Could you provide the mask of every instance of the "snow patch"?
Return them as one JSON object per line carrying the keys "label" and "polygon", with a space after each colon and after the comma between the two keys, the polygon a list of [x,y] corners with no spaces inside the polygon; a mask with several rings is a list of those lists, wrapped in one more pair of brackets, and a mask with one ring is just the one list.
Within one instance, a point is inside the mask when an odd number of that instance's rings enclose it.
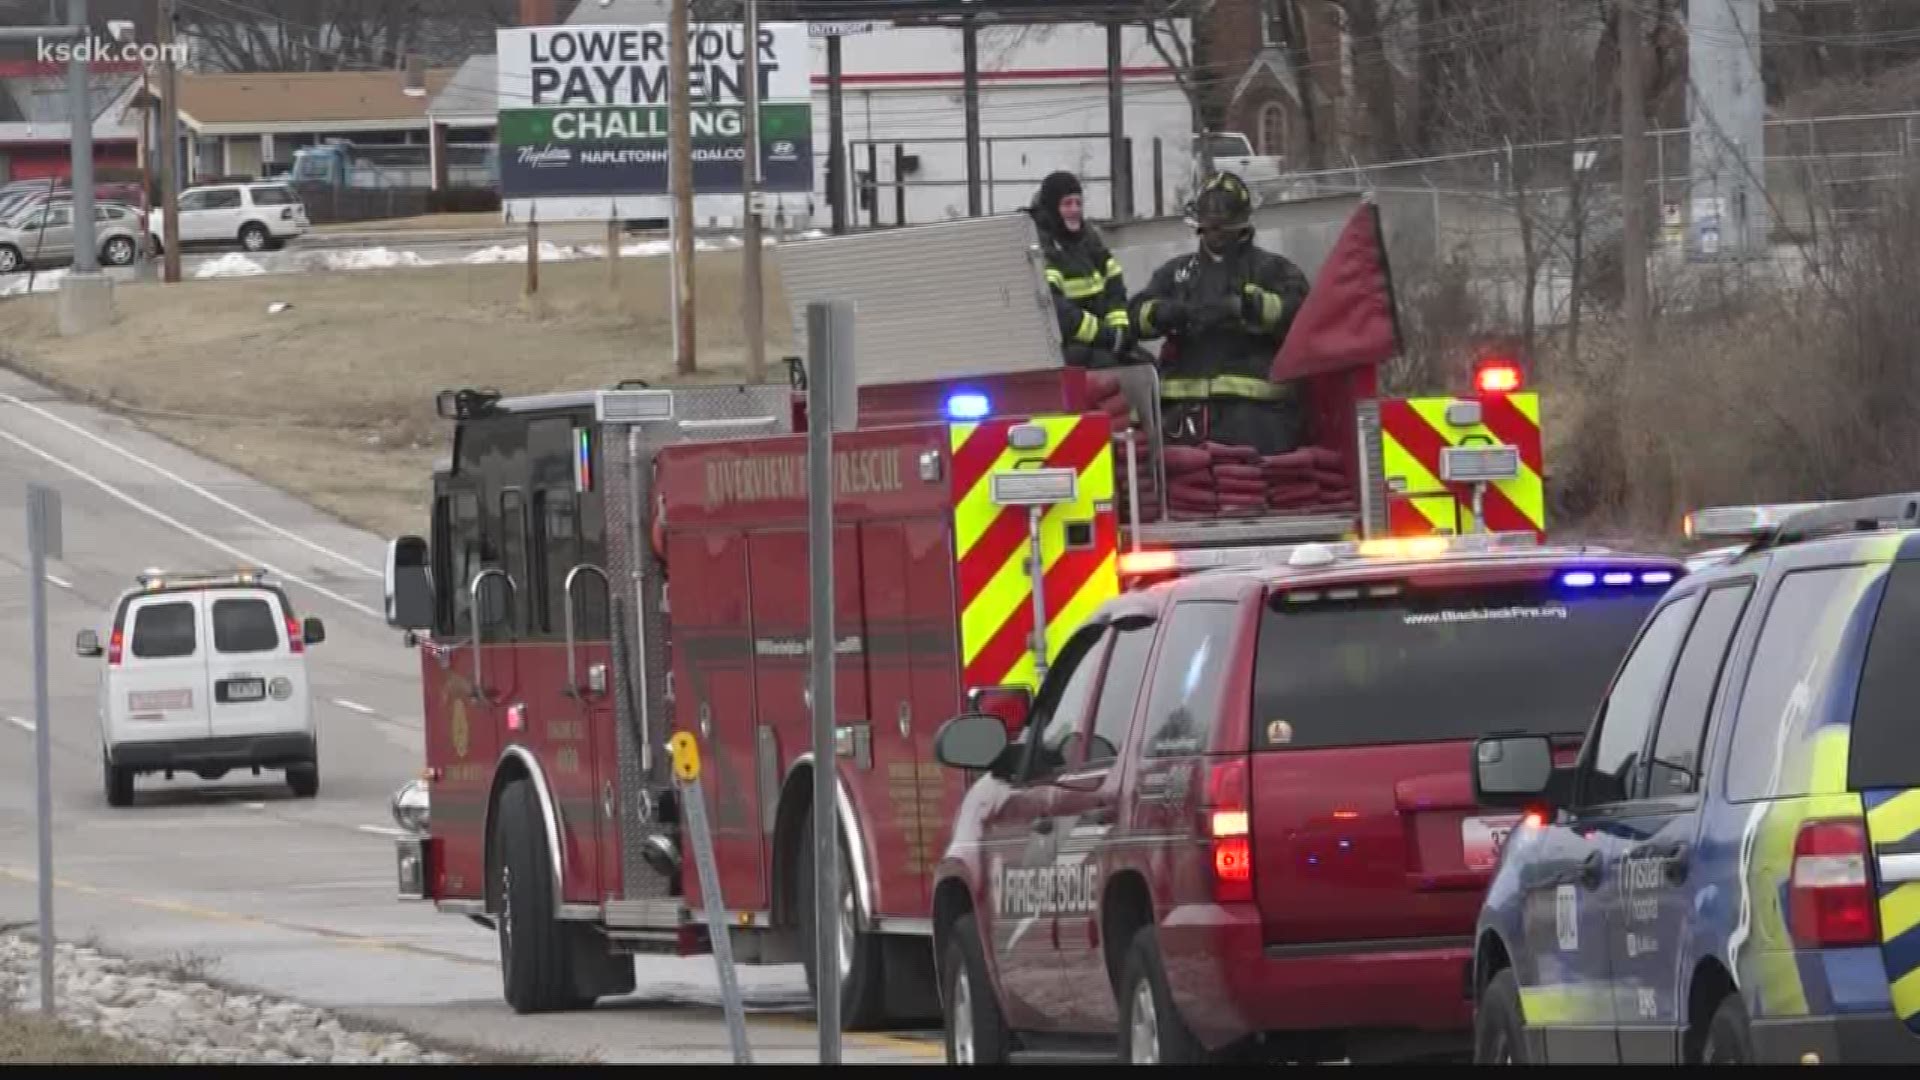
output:
{"label": "snow patch", "polygon": [[197,269],[194,276],[200,279],[248,276],[256,276],[268,272],[260,264],[238,253],[229,253],[203,263]]}

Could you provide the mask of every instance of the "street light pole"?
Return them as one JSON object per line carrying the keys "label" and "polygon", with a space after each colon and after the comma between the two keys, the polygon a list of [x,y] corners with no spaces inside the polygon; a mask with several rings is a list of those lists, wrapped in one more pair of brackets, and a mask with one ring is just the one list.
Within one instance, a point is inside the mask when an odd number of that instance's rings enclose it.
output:
{"label": "street light pole", "polygon": [[745,38],[745,99],[743,199],[743,328],[747,342],[748,381],[762,383],[765,378],[764,306],[762,260],[762,233],[759,202],[761,188],[764,181],[760,144],[760,42],[758,0],[745,0],[744,24]]}

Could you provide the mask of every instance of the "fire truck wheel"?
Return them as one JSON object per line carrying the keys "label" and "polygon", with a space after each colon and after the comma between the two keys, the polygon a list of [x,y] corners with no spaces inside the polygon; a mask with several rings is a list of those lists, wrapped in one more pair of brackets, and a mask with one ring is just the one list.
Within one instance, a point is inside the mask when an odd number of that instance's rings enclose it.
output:
{"label": "fire truck wheel", "polygon": [[504,997],[517,1014],[557,1011],[575,1007],[565,927],[555,916],[550,868],[532,786],[524,780],[515,780],[500,795],[499,822],[491,841],[490,866],[500,889],[501,903],[498,924]]}
{"label": "fire truck wheel", "polygon": [[[882,943],[878,935],[854,930],[852,922],[858,910],[847,848],[843,838],[840,844],[841,933],[838,952],[841,960],[841,1017],[843,1030],[870,1030],[880,1025],[886,1008],[882,992]],[[798,893],[802,957],[810,996],[818,993],[814,943],[816,939],[813,860],[814,834],[811,814],[800,834],[796,886]]]}
{"label": "fire truck wheel", "polygon": [[1213,1059],[1185,1025],[1171,997],[1157,947],[1154,926],[1148,925],[1136,932],[1127,953],[1120,982],[1119,1007],[1120,1057],[1122,1063],[1159,1064],[1201,1064]]}
{"label": "fire truck wheel", "polygon": [[946,1060],[949,1065],[1006,1064],[1011,1039],[986,970],[975,916],[970,912],[955,919],[942,966],[945,983],[943,991]]}

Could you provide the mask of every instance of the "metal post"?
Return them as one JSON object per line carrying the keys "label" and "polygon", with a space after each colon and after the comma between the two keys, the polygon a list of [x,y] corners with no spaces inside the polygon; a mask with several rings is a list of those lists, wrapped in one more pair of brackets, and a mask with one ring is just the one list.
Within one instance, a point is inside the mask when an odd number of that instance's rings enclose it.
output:
{"label": "metal post", "polygon": [[895,226],[902,226],[906,225],[906,183],[904,167],[904,144],[896,142],[894,146],[894,178]]}
{"label": "metal post", "polygon": [[1040,685],[1045,679],[1048,668],[1048,653],[1046,631],[1046,609],[1044,590],[1045,567],[1041,544],[1041,523],[1046,507],[1032,504],[1029,508],[1030,577],[1034,627],[1032,633],[1035,667],[1035,686]]}
{"label": "metal post", "polygon": [[59,496],[57,490],[32,483],[28,487],[30,630],[32,636],[38,844],[38,912],[42,1011],[50,1017],[55,1015],[52,827],[50,731],[46,629],[46,558],[60,558],[62,551]]}
{"label": "metal post", "polygon": [[746,1034],[743,1005],[731,950],[730,928],[722,900],[711,836],[707,819],[697,743],[691,732],[678,732],[670,740],[676,779],[681,786],[702,898],[707,918],[708,933],[715,961],[733,1056],[735,1064],[751,1064],[752,1057]]}
{"label": "metal post", "polygon": [[743,327],[747,341],[748,381],[758,384],[765,381],[764,292],[760,191],[764,181],[760,144],[760,38],[758,0],[746,0],[744,7],[745,59],[743,214],[742,233]]}
{"label": "metal post", "polygon": [[1109,158],[1110,217],[1117,222],[1131,217],[1131,165],[1127,154],[1124,110],[1121,23],[1111,20],[1106,27]]}
{"label": "metal post", "polygon": [[175,0],[159,0],[160,14],[157,31],[161,48],[161,115],[155,141],[161,145],[161,184],[163,280],[168,283],[180,282],[182,271],[178,240],[179,144],[177,65],[173,49],[175,41]]}
{"label": "metal post", "polygon": [[80,48],[88,22],[88,0],[68,0],[69,22],[82,35],[69,59],[68,70],[72,183],[73,273],[92,274],[99,270],[94,202],[94,140],[88,64],[89,49]]}
{"label": "metal post", "polygon": [[1164,189],[1164,152],[1162,139],[1156,136],[1153,140],[1153,170],[1154,214],[1155,218],[1163,216],[1165,212]]}
{"label": "metal post", "polygon": [[691,141],[690,58],[690,0],[671,0],[669,58],[671,91],[670,108],[670,185],[673,202],[672,269],[676,370],[681,375],[696,371],[694,273],[693,167]]}
{"label": "metal post", "polygon": [[963,24],[963,85],[965,153],[969,216],[977,217],[982,215],[982,200],[980,158],[981,123],[979,100],[978,46],[976,22],[970,16]]}
{"label": "metal post", "polygon": [[831,210],[831,230],[834,235],[844,234],[847,228],[845,139],[841,36],[835,33],[827,38],[827,64],[829,127],[828,199]]}
{"label": "metal post", "polygon": [[811,638],[810,650],[813,770],[813,838],[816,998],[820,1064],[839,1064],[841,1023],[839,958],[840,876],[836,788],[835,650],[833,527],[833,441],[837,379],[852,376],[839,352],[852,343],[842,337],[851,326],[851,306],[843,302],[814,302],[807,309],[809,359],[807,401]]}

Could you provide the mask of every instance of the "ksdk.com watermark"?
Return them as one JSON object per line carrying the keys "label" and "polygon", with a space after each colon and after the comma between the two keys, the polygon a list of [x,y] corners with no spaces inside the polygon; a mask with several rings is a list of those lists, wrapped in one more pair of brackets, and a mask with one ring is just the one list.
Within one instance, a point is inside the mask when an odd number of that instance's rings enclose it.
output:
{"label": "ksdk.com watermark", "polygon": [[77,59],[88,63],[159,64],[170,62],[177,65],[185,65],[190,59],[186,42],[177,42],[169,44],[115,41],[90,37],[79,41],[54,41],[43,39],[36,42],[36,60],[41,63],[65,64]]}

